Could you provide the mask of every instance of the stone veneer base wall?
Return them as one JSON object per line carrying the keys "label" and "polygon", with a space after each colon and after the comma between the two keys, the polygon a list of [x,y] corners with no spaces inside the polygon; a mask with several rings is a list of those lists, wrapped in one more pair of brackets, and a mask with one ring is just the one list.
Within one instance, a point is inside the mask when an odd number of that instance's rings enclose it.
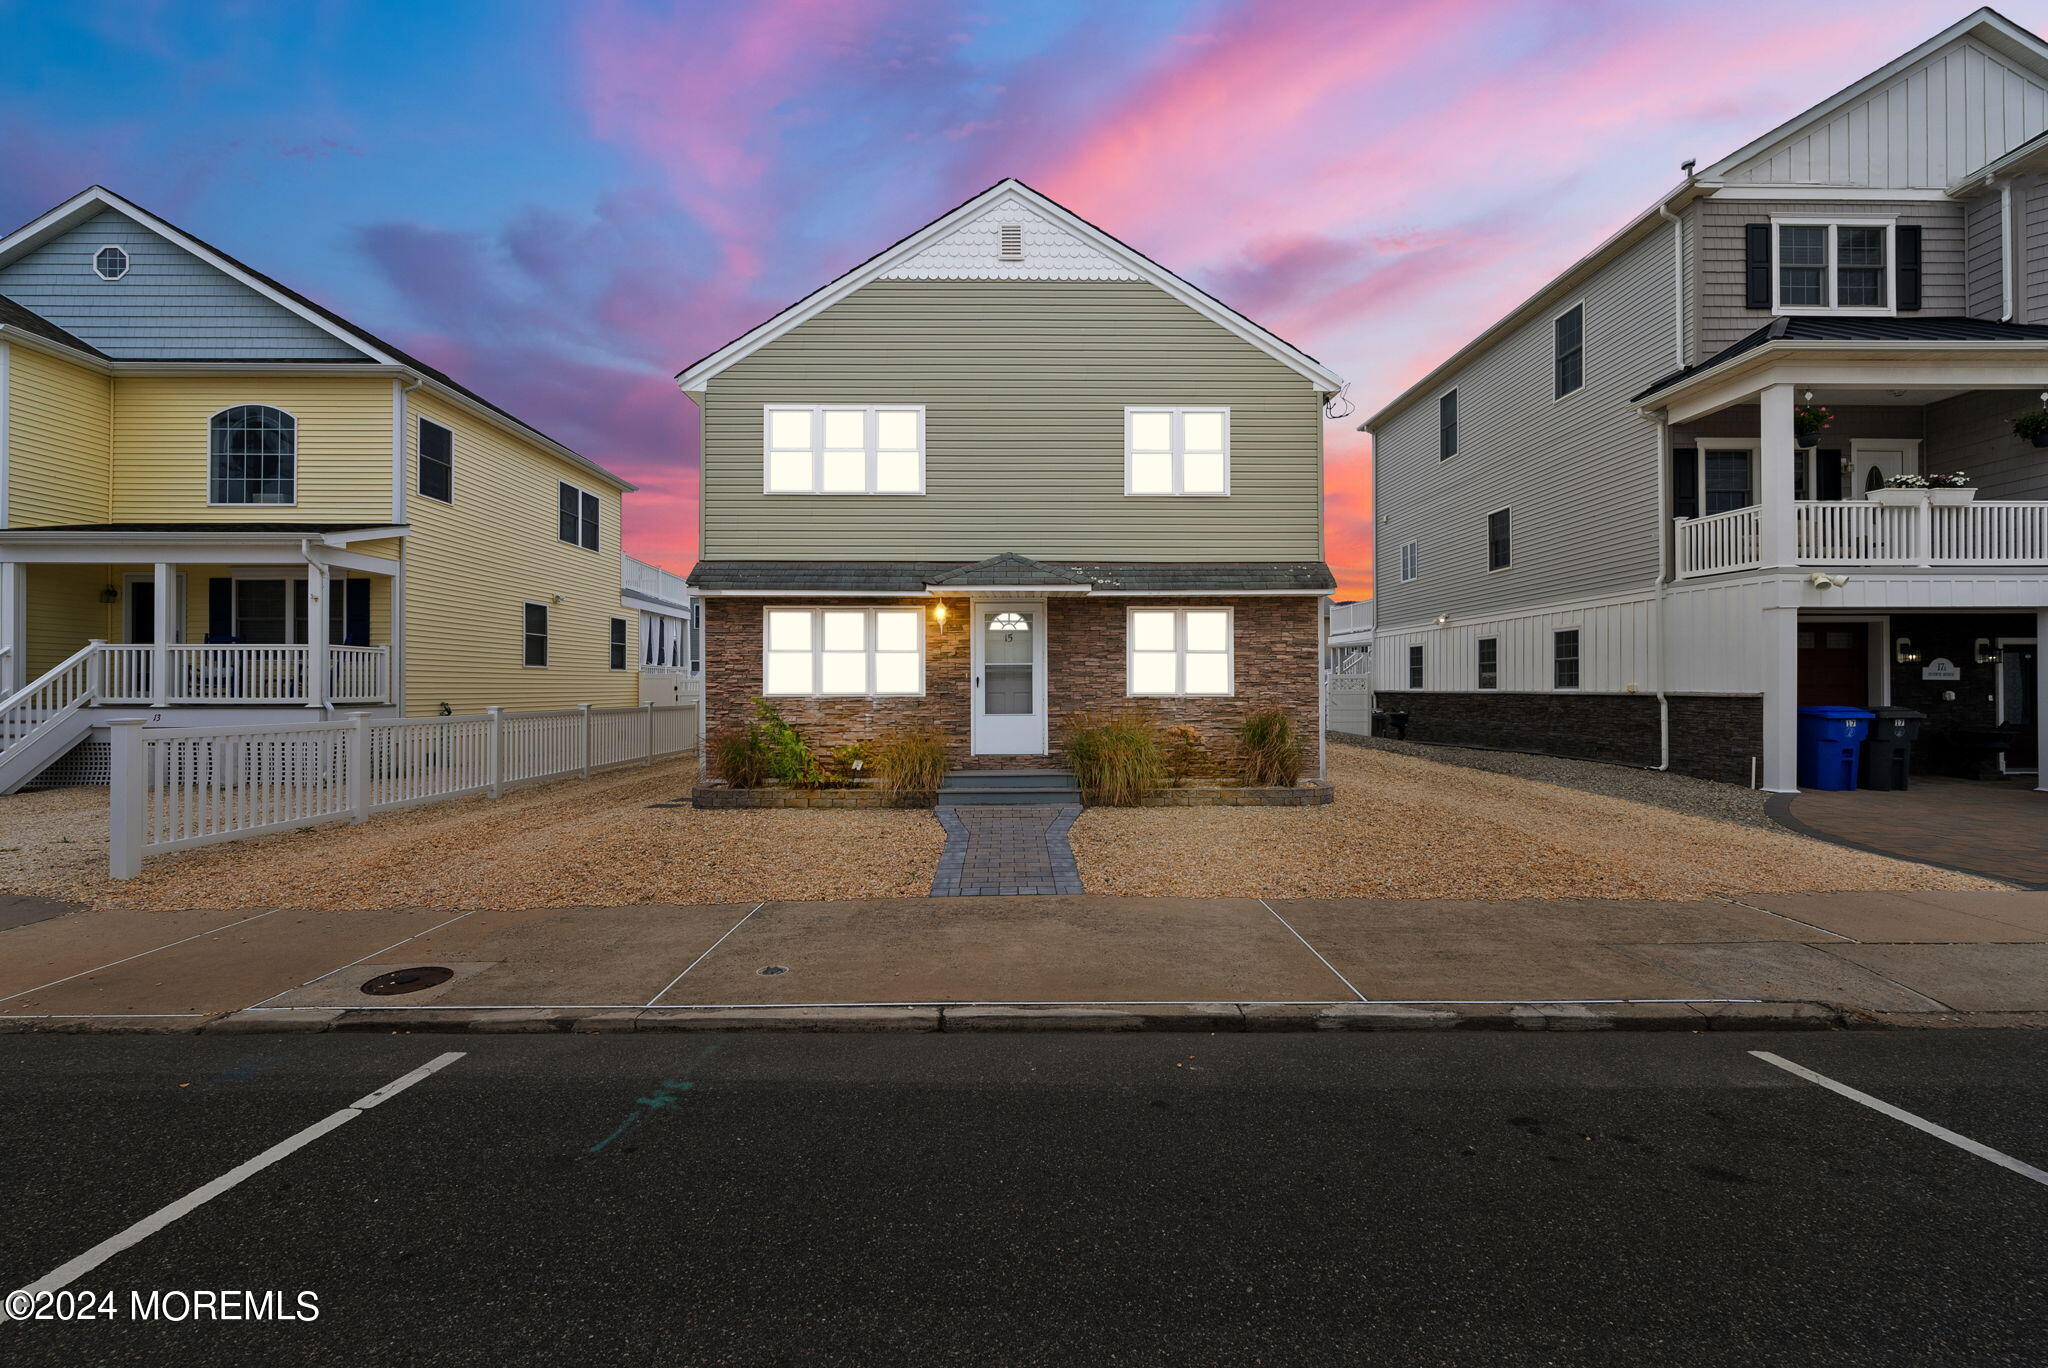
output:
{"label": "stone veneer base wall", "polygon": [[[1388,691],[1375,696],[1378,710],[1409,714],[1406,738],[1418,742],[1485,747],[1653,768],[1660,760],[1657,700],[1653,694],[1633,694]],[[1751,760],[1762,753],[1762,707],[1760,695],[1672,695],[1668,697],[1671,713],[1671,772],[1746,786],[1751,783]]]}
{"label": "stone veneer base wall", "polygon": [[[900,606],[921,608],[925,617],[925,694],[917,698],[778,698],[771,702],[819,751],[856,741],[872,742],[892,730],[913,725],[936,725],[951,741],[953,769],[1061,769],[1060,740],[1075,714],[1136,709],[1165,727],[1188,724],[1200,734],[1216,773],[1223,773],[1235,750],[1235,729],[1248,713],[1277,705],[1292,714],[1313,773],[1320,718],[1318,601],[1312,596],[1050,598],[1046,604],[1048,712],[1052,754],[1035,756],[970,755],[971,600],[947,597],[944,630],[931,621],[932,598],[829,599],[714,597],[704,600],[704,700],[707,736],[749,719],[761,688],[763,609],[770,606]],[[1235,694],[1226,698],[1132,698],[1126,695],[1125,614],[1130,607],[1229,607],[1235,622]]]}

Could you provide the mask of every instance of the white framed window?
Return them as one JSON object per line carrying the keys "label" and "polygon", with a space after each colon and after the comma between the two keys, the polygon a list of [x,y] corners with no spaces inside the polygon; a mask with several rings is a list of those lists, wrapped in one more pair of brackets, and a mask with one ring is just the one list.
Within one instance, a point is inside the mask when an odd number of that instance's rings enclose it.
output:
{"label": "white framed window", "polygon": [[1896,312],[1895,220],[1885,219],[1811,220],[1773,218],[1772,296],[1774,313],[1828,312],[1891,315]]}
{"label": "white framed window", "polygon": [[918,608],[786,608],[777,606],[764,609],[763,695],[768,697],[913,696],[923,694],[923,613]]}
{"label": "white framed window", "polygon": [[107,245],[98,249],[93,258],[93,269],[100,278],[107,281],[115,281],[124,277],[130,270],[131,260],[125,249],[116,245]]}
{"label": "white framed window", "polygon": [[1401,545],[1399,549],[1399,567],[1398,572],[1400,581],[1407,582],[1416,580],[1419,570],[1419,562],[1418,543],[1410,542]]}
{"label": "white framed window", "polygon": [[522,660],[525,667],[546,667],[549,662],[549,605],[542,603],[529,601],[522,604],[523,648]]}
{"label": "white framed window", "polygon": [[1229,408],[1205,407],[1126,407],[1125,412],[1125,492],[1127,496],[1227,496],[1229,492]]}
{"label": "white framed window", "polygon": [[924,408],[920,405],[770,405],[764,407],[764,492],[769,494],[916,495],[924,493]]}
{"label": "white framed window", "polygon": [[1234,622],[1231,608],[1140,608],[1127,609],[1127,693],[1132,696],[1228,696],[1234,692]]}
{"label": "white framed window", "polygon": [[600,517],[601,505],[598,495],[564,482],[558,482],[558,540],[594,551],[600,546]]}
{"label": "white framed window", "polygon": [[296,419],[291,413],[263,404],[241,404],[219,411],[209,418],[209,463],[208,502],[213,505],[290,505],[296,503]]}

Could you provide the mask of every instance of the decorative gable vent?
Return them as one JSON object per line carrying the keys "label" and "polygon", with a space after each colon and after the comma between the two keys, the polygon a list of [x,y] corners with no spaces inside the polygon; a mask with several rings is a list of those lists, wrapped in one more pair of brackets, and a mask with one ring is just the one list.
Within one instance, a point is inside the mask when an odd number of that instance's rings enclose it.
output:
{"label": "decorative gable vent", "polygon": [[1023,224],[1014,222],[1004,222],[999,227],[999,238],[998,259],[1007,262],[1016,262],[1024,259]]}
{"label": "decorative gable vent", "polygon": [[127,274],[130,264],[129,256],[121,247],[110,245],[99,249],[94,258],[94,270],[101,278],[109,281],[118,280]]}

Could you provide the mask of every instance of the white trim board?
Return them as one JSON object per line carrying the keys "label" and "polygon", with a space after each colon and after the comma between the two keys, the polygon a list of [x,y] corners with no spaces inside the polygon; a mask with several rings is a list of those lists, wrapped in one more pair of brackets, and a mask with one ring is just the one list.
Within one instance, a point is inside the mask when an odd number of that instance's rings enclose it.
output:
{"label": "white trim board", "polygon": [[1335,393],[1346,383],[1327,367],[1103,231],[1014,178],[1006,178],[682,371],[675,380],[683,391],[702,394],[712,377],[886,274],[940,238],[971,221],[1011,203],[1042,216],[1104,254],[1129,267],[1137,275],[1303,376],[1320,392]]}

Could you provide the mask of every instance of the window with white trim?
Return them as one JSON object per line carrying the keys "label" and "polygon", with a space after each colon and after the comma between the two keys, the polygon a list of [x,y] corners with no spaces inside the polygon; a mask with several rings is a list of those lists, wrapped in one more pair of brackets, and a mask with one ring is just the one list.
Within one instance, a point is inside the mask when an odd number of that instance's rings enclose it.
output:
{"label": "window with white trim", "polygon": [[1773,221],[1776,257],[1773,275],[1773,305],[1776,312],[1834,311],[1891,314],[1894,295],[1892,236],[1892,221]]}
{"label": "window with white trim", "polygon": [[1231,609],[1187,608],[1162,609],[1130,608],[1127,617],[1127,692],[1134,696],[1228,696],[1234,691],[1233,622]]}
{"label": "window with white trim", "polygon": [[624,670],[628,667],[629,651],[628,631],[629,627],[627,619],[616,617],[610,619],[608,663],[610,670]]}
{"label": "window with white trim", "polygon": [[1580,631],[1575,628],[1555,631],[1553,635],[1553,687],[1560,690],[1577,689],[1580,685]]}
{"label": "window with white trim", "polygon": [[771,494],[916,495],[924,492],[924,411],[921,406],[801,405],[767,405],[764,409],[764,491]]}
{"label": "window with white trim", "polygon": [[96,274],[103,280],[112,281],[121,279],[129,272],[131,263],[129,254],[120,246],[108,245],[99,249],[94,256],[93,265]]}
{"label": "window with white trim", "polygon": [[523,605],[523,665],[530,667],[545,667],[548,663],[549,639],[549,610],[546,604],[528,602]]}
{"label": "window with white trim", "polygon": [[1222,496],[1229,495],[1229,409],[1225,407],[1126,407],[1126,494],[1132,496]]}
{"label": "window with white trim", "polygon": [[268,405],[242,404],[215,413],[209,421],[209,502],[218,505],[288,505],[296,502],[296,421],[293,415]]}
{"label": "window with white trim", "polygon": [[770,697],[909,696],[923,694],[922,612],[915,608],[768,608],[764,610],[763,694]]}
{"label": "window with white trim", "polygon": [[1493,637],[1482,637],[1477,640],[1476,649],[1477,688],[1481,690],[1493,690],[1499,688],[1499,660],[1498,639]]}
{"label": "window with white trim", "polygon": [[599,550],[600,503],[597,495],[561,481],[558,496],[558,540],[592,550]]}
{"label": "window with white trim", "polygon": [[1409,645],[1407,670],[1408,688],[1418,690],[1424,688],[1425,670],[1425,647],[1420,644]]}
{"label": "window with white trim", "polygon": [[1583,304],[1576,305],[1557,316],[1553,322],[1554,342],[1554,398],[1562,398],[1582,388],[1584,381],[1584,342],[1585,313]]}
{"label": "window with white trim", "polygon": [[1401,545],[1399,549],[1399,578],[1403,583],[1417,579],[1419,563],[1418,543],[1410,542]]}

